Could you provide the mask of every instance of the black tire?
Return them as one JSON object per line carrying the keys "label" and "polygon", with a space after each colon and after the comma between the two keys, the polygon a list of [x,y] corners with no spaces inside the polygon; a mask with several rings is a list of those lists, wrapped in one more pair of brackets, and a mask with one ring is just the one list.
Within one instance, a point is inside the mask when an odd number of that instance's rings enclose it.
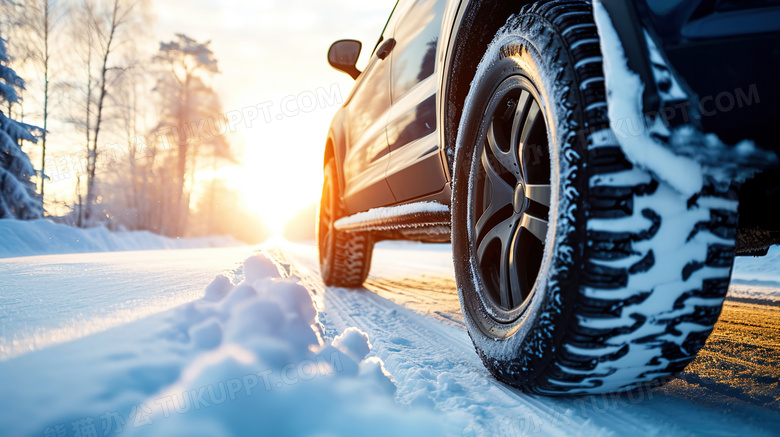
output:
{"label": "black tire", "polygon": [[324,169],[324,176],[323,191],[318,214],[317,235],[321,276],[325,285],[349,288],[360,288],[368,276],[370,268],[373,243],[370,234],[353,232],[349,233],[336,230],[334,226],[335,221],[342,216],[343,211],[339,194],[335,160],[329,160]]}
{"label": "black tire", "polygon": [[[737,203],[736,190],[718,191],[712,183],[693,198],[685,198],[644,170],[632,166],[609,131],[600,48],[589,2],[573,0],[540,2],[524,8],[499,33],[483,59],[464,106],[457,145],[453,186],[453,244],[456,278],[468,331],[486,367],[499,379],[530,392],[554,395],[599,393],[630,389],[642,384],[656,384],[684,369],[704,344],[719,315],[729,282],[734,253]],[[527,147],[531,142],[492,148],[487,139],[490,130],[504,132],[503,141],[526,125],[518,108],[523,91],[536,100],[547,129],[540,148]],[[543,151],[533,171],[513,172],[512,163],[499,153],[517,147],[520,165],[528,165],[529,149]],[[535,193],[528,194],[517,179],[549,176],[550,194],[547,202]],[[492,204],[507,199],[509,191],[495,188],[492,181],[505,183],[513,193],[511,205]],[[547,218],[546,233],[528,227]],[[490,166],[500,176],[486,176]],[[549,172],[540,169],[549,162]]]}

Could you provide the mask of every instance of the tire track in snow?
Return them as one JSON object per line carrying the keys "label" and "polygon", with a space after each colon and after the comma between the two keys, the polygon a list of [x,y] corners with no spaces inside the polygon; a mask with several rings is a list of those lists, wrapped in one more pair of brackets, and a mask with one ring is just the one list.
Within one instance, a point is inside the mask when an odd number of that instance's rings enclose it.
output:
{"label": "tire track in snow", "polygon": [[[398,386],[397,398],[399,402],[415,406],[430,406],[446,412],[465,411],[472,415],[480,424],[476,430],[488,423],[500,425],[494,430],[499,432],[522,433],[524,425],[521,418],[529,418],[528,426],[544,430],[546,435],[572,435],[556,426],[555,418],[565,412],[561,406],[549,407],[552,400],[532,397],[496,381],[485,369],[474,351],[466,330],[425,317],[364,289],[356,290],[323,287],[317,272],[305,261],[278,250],[270,250],[269,254],[281,265],[291,265],[291,272],[301,278],[319,301],[320,318],[326,336],[354,325],[368,334],[372,344],[372,353],[382,360]],[[577,424],[581,429],[590,431],[583,434],[604,433],[605,429],[585,423],[583,419]],[[523,402],[517,402],[517,398],[525,398]],[[466,436],[473,430],[465,429]],[[473,435],[484,435],[478,432]]]}
{"label": "tire track in snow", "polygon": [[[668,388],[643,392],[633,396],[621,395],[594,396],[585,398],[547,398],[528,395],[497,381],[485,370],[476,354],[467,333],[457,322],[437,314],[437,299],[446,299],[446,278],[430,277],[427,272],[407,267],[410,278],[400,279],[394,271],[389,279],[384,274],[413,264],[403,257],[383,260],[397,265],[379,267],[380,274],[370,274],[366,289],[354,290],[324,287],[318,276],[316,247],[287,245],[268,250],[275,259],[300,278],[314,296],[320,310],[320,321],[325,335],[331,336],[353,325],[368,334],[374,347],[371,352],[382,359],[398,386],[397,401],[414,406],[427,405],[445,412],[460,411],[474,416],[474,428],[464,430],[464,435],[532,435],[538,432],[548,435],[624,435],[628,434],[647,435],[665,431],[674,435],[713,435],[729,429],[750,432],[755,435],[773,435],[773,429],[780,424],[780,418],[764,410],[757,410],[751,406],[737,408],[738,415],[723,416],[733,404],[700,405]],[[448,299],[457,299],[457,291],[453,286]],[[433,285],[433,291],[415,285]]]}

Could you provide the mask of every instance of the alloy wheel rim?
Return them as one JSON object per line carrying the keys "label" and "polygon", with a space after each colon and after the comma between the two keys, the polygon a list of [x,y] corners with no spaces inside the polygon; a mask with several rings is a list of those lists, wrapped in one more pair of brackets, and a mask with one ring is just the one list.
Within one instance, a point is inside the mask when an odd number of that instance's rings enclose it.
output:
{"label": "alloy wheel rim", "polygon": [[480,294],[490,315],[499,322],[509,323],[517,319],[532,299],[544,255],[552,193],[550,169],[550,157],[546,123],[543,110],[539,103],[539,97],[530,81],[521,76],[513,76],[506,79],[496,88],[483,119],[474,159],[478,160],[472,168],[476,169],[473,188],[474,194],[471,204],[472,248],[481,282]]}

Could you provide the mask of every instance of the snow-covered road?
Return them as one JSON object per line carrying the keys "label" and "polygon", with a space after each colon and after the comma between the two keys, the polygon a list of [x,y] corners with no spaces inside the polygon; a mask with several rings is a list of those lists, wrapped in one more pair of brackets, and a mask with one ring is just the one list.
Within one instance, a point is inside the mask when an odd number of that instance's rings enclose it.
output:
{"label": "snow-covered road", "polygon": [[0,360],[104,330],[189,302],[202,296],[204,285],[209,283],[217,274],[230,272],[240,268],[242,261],[252,252],[252,248],[243,247],[157,251],[112,252],[7,258],[0,261]]}
{"label": "snow-covered road", "polygon": [[[0,347],[5,346],[5,362],[0,356],[0,435],[110,435],[121,426],[132,435],[451,435],[474,436],[572,435],[780,435],[780,308],[771,275],[762,276],[760,285],[734,286],[716,329],[704,350],[682,375],[662,388],[643,390],[630,394],[557,399],[528,395],[494,380],[479,361],[463,325],[453,274],[449,244],[380,243],[375,251],[371,273],[364,290],[325,288],[318,276],[316,247],[279,241],[266,247],[54,256],[3,260],[0,266]],[[736,277],[758,278],[761,267],[737,266]],[[319,377],[308,377],[305,363],[318,363]],[[274,261],[276,267],[262,257],[244,258],[259,250]],[[213,282],[202,299],[204,287],[219,273],[228,276]],[[391,377],[396,389],[393,394],[381,369]],[[275,278],[277,266],[285,275],[295,275],[290,279]],[[316,330],[308,331],[308,322],[316,314]],[[371,345],[364,344],[358,332],[366,333]],[[195,396],[208,401],[202,409]],[[298,280],[304,288],[289,288]]]}
{"label": "snow-covered road", "polygon": [[374,253],[373,267],[365,290],[325,289],[318,278],[316,247],[288,244],[274,254],[280,262],[292,264],[293,273],[302,278],[321,305],[320,320],[335,332],[353,325],[367,333],[375,346],[371,351],[382,360],[398,384],[400,402],[431,405],[442,411],[463,411],[473,415],[476,421],[463,435],[529,435],[535,433],[570,435],[720,435],[780,435],[780,308],[776,301],[729,300],[707,346],[684,373],[661,389],[645,392],[634,396],[601,396],[573,399],[552,399],[526,395],[493,379],[482,365],[473,348],[462,321],[451,264],[451,253],[448,245],[417,245],[406,243],[382,243]]}

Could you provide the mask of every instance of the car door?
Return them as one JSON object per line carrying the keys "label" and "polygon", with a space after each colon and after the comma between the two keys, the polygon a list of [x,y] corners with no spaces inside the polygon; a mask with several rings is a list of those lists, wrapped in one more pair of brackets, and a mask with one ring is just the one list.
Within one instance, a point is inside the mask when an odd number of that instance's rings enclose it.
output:
{"label": "car door", "polygon": [[345,186],[344,197],[346,212],[350,214],[376,207],[394,204],[395,200],[385,178],[390,156],[386,132],[388,113],[391,106],[390,87],[390,53],[393,45],[392,34],[400,6],[396,5],[366,68],[360,76],[346,104],[346,150],[343,168]]}
{"label": "car door", "polygon": [[392,61],[390,84],[392,106],[389,112],[387,131],[390,161],[387,171],[387,181],[397,202],[407,201],[441,191],[447,183],[443,162],[438,142],[436,108],[436,92],[438,84],[436,77],[436,57],[447,0],[413,0],[400,14],[393,36],[396,43],[391,55]]}

